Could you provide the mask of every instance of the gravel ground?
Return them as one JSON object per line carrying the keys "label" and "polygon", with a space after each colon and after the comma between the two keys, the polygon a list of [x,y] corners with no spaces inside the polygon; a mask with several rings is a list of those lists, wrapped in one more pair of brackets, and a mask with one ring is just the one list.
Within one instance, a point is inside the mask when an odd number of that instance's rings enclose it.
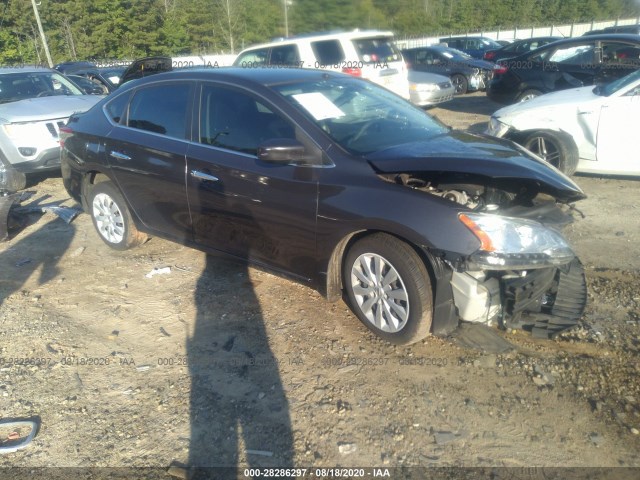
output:
{"label": "gravel ground", "polygon": [[[527,467],[640,467],[640,385],[638,381],[640,334],[640,259],[638,255],[640,190],[636,180],[575,176],[590,198],[577,205],[586,216],[570,227],[567,234],[586,267],[590,302],[579,328],[553,341],[536,340],[525,333],[466,326],[450,338],[430,338],[409,347],[395,347],[377,339],[351,314],[344,303],[329,304],[314,291],[284,279],[155,238],[127,253],[111,251],[99,240],[87,214],[68,225],[50,213],[30,216],[28,224],[0,247],[0,406],[3,419],[33,418],[42,423],[37,436],[28,448],[0,456],[0,477],[25,478],[8,467],[29,467],[32,476],[74,478],[93,472],[95,478],[170,478],[169,474],[187,476],[181,465],[241,467],[238,472],[208,471],[216,478],[248,478],[242,468],[293,466],[304,468],[369,467],[389,468],[394,478],[461,477],[463,470],[438,470],[434,467],[517,467],[493,478],[514,478]],[[430,112],[451,126],[479,132],[496,107],[482,93],[461,97]],[[44,202],[68,198],[58,177],[40,179],[31,187]],[[603,478],[637,478],[638,470],[603,470]],[[568,478],[567,470],[558,470],[555,477],[548,470],[544,478]],[[169,267],[168,273],[145,276],[155,268]],[[0,425],[0,441],[13,433]],[[111,470],[107,467],[130,467],[134,470]]]}

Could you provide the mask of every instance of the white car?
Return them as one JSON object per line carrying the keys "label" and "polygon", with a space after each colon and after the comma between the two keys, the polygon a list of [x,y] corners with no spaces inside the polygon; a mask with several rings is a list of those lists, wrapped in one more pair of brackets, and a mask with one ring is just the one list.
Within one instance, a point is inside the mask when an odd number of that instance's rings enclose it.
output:
{"label": "white car", "polygon": [[25,174],[50,170],[60,170],[60,161],[59,128],[65,124],[70,115],[88,110],[103,97],[94,95],[86,95],[71,81],[55,70],[35,67],[0,68],[0,192],[22,190],[26,184]]}
{"label": "white car", "polygon": [[410,70],[408,74],[410,98],[410,101],[417,106],[426,107],[431,106],[452,100],[454,97],[456,89],[449,78],[445,76],[432,73],[413,71]]}
{"label": "white car", "polygon": [[300,35],[265,44],[253,46],[240,52],[233,65],[244,68],[306,68],[336,71],[367,79],[384,87],[407,99],[410,97],[406,66],[400,50],[395,46],[393,33],[389,31],[356,31],[349,32],[331,33],[313,35]]}
{"label": "white car", "polygon": [[550,93],[522,103],[518,103],[498,110],[492,116],[486,133],[498,137],[504,137],[515,141],[547,161],[568,175],[576,172],[635,176],[640,175],[640,130],[638,126],[640,118],[640,69],[626,76],[605,85],[596,87],[590,86]]}

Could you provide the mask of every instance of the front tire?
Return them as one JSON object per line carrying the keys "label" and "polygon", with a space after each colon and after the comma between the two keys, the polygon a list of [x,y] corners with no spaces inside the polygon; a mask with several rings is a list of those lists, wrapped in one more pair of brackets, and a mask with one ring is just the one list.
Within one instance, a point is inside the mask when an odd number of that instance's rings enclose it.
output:
{"label": "front tire", "polygon": [[343,280],[348,301],[352,310],[364,325],[380,337],[394,344],[409,344],[417,342],[430,334],[433,310],[433,298],[430,278],[424,262],[409,245],[388,234],[378,233],[366,237],[354,244],[347,253],[343,269]]}
{"label": "front tire", "polygon": [[543,159],[567,175],[571,175],[575,173],[579,160],[579,156],[577,147],[571,136],[561,132],[549,131],[538,131],[528,135],[523,142],[523,146]]}
{"label": "front tire", "polygon": [[93,186],[90,192],[88,200],[89,211],[94,225],[101,239],[110,247],[117,250],[126,250],[142,243],[147,239],[146,235],[138,231],[133,221],[125,200],[112,182],[104,181]]}

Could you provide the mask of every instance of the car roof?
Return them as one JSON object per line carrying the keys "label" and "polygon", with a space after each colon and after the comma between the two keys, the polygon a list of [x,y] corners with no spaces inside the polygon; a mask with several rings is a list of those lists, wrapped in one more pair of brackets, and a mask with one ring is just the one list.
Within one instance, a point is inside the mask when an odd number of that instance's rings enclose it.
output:
{"label": "car roof", "polygon": [[549,36],[541,36],[525,38],[517,39],[513,41],[513,43],[529,41],[533,41],[545,39],[553,39],[562,40],[566,38],[561,36],[555,36],[551,35]]}
{"label": "car roof", "polygon": [[291,83],[308,80],[319,80],[331,78],[354,78],[348,75],[336,72],[324,70],[293,68],[274,69],[264,68],[220,67],[210,68],[193,68],[170,71],[127,82],[122,88],[141,85],[158,81],[189,79],[194,80],[219,80],[231,83],[241,82],[247,84],[270,86],[271,85]]}
{"label": "car roof", "polygon": [[81,69],[96,68],[96,66],[94,63],[87,61],[72,61],[60,63],[54,66],[54,69],[58,70],[64,73]]}
{"label": "car roof", "polygon": [[392,31],[370,30],[355,30],[348,32],[331,32],[319,34],[302,34],[298,36],[289,37],[270,42],[254,45],[243,50],[240,53],[260,48],[265,48],[282,45],[287,45],[299,43],[302,41],[310,42],[334,39],[344,39],[348,40],[375,37],[393,37],[394,35]]}
{"label": "car roof", "polygon": [[[636,42],[640,43],[640,35],[631,34],[613,33],[602,33],[604,34],[590,35],[588,40],[620,40],[627,41]],[[560,45],[565,43],[580,42],[584,42],[585,40],[584,35],[582,36],[567,38],[554,42],[554,45]]]}
{"label": "car roof", "polygon": [[467,39],[471,38],[472,39],[477,39],[490,40],[495,42],[495,40],[489,37],[483,36],[453,36],[451,37],[440,37],[440,41],[452,40]]}
{"label": "car roof", "polygon": [[408,52],[415,51],[424,50],[445,51],[452,51],[456,53],[460,53],[464,54],[465,53],[461,51],[452,47],[440,45],[431,45],[429,46],[415,47],[407,49],[403,49],[400,51],[410,51]]}
{"label": "car roof", "polygon": [[50,73],[52,72],[60,74],[60,72],[56,70],[45,67],[31,66],[25,66],[23,67],[0,67],[0,74],[23,73],[32,73],[45,72]]}

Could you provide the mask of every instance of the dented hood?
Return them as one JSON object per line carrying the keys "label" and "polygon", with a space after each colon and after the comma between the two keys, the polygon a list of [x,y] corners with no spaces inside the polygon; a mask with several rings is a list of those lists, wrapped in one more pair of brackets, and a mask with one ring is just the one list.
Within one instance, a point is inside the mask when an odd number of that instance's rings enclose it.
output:
{"label": "dented hood", "polygon": [[438,177],[453,174],[457,177],[470,179],[477,178],[490,179],[490,183],[496,186],[510,187],[517,190],[518,185],[546,193],[564,202],[576,201],[586,197],[578,185],[557,169],[512,142],[486,136],[453,131],[436,136],[422,141],[399,145],[383,150],[367,154],[366,158],[376,171],[382,173],[428,173]]}

